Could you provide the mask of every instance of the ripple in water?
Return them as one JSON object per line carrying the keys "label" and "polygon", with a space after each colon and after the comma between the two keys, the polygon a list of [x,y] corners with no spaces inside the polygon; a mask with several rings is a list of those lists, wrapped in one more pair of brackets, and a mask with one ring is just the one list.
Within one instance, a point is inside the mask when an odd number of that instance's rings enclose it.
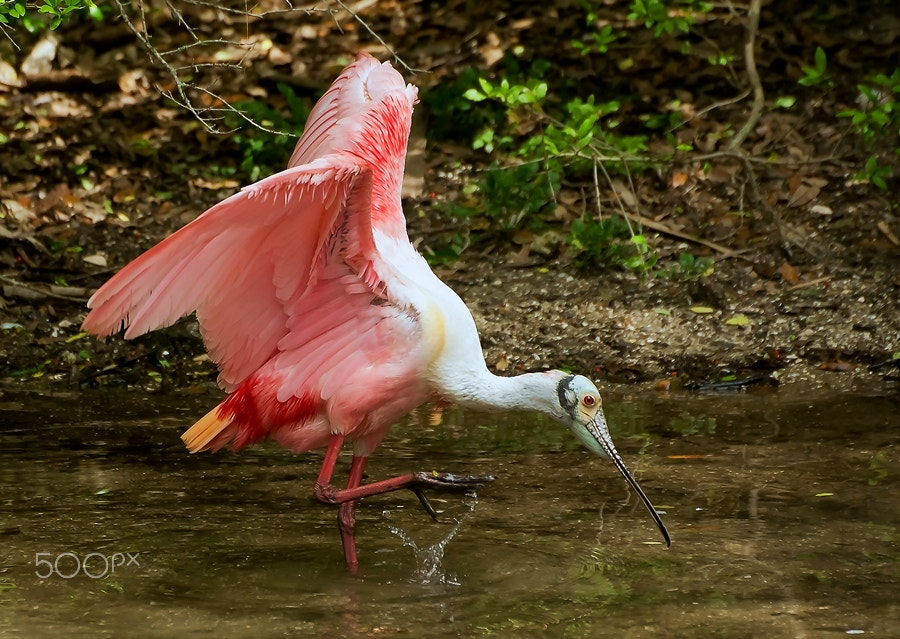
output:
{"label": "ripple in water", "polygon": [[[456,535],[477,506],[477,495],[471,492],[463,503],[469,510],[461,517],[455,520],[455,524],[443,539],[432,545],[422,548],[403,530],[393,525],[389,525],[389,530],[400,538],[403,545],[412,549],[418,566],[409,580],[422,585],[461,585],[455,574],[447,571],[442,562],[447,545]],[[390,513],[385,511],[384,516],[390,518]]]}

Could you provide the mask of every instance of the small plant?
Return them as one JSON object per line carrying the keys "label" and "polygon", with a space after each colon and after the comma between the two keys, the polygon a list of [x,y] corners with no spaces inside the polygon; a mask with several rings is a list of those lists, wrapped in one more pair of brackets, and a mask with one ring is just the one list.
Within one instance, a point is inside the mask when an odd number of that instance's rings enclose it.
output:
{"label": "small plant", "polygon": [[606,53],[611,45],[622,37],[622,34],[615,32],[609,24],[597,31],[592,32],[586,35],[585,40],[572,40],[571,45],[584,56],[592,53]]}
{"label": "small plant", "polygon": [[514,107],[524,104],[535,104],[540,102],[546,97],[548,88],[547,83],[539,80],[527,80],[524,84],[512,83],[504,77],[498,84],[493,84],[487,79],[480,76],[477,80],[479,85],[478,89],[473,88],[466,91],[463,97],[474,102],[480,102],[486,99],[492,99],[497,100],[509,107]]}
{"label": "small plant", "polygon": [[[606,53],[614,42],[624,37],[623,33],[614,31],[612,25],[606,25],[596,31],[592,30],[585,34],[582,39],[574,39],[571,43],[574,49],[585,55],[593,53]],[[579,3],[585,12],[585,25],[592,29],[599,18],[596,9],[596,3],[588,0],[580,0]]]}
{"label": "small plant", "polygon": [[[877,74],[869,78],[868,84],[860,84],[856,86],[860,93],[858,100],[861,108],[848,109],[838,112],[837,117],[848,118],[853,129],[861,138],[865,145],[870,146],[878,140],[891,139],[896,140],[896,136],[900,131],[900,69],[895,69],[891,76]],[[886,177],[891,176],[891,168],[880,165],[876,156],[870,155],[862,172],[856,174],[856,179],[864,179],[881,189],[887,189]]]}
{"label": "small plant", "polygon": [[0,27],[9,27],[14,28],[19,25],[23,26],[28,32],[35,33],[47,28],[54,30],[70,18],[80,15],[86,15],[97,21],[101,21],[110,8],[101,8],[90,0],[41,0],[35,3],[31,3],[20,0],[0,0]]}
{"label": "small plant", "polygon": [[804,66],[800,68],[803,73],[803,77],[798,80],[798,83],[803,86],[814,86],[823,85],[829,88],[833,86],[833,82],[827,72],[827,59],[825,51],[821,47],[817,47],[814,56],[814,67]]}
{"label": "small plant", "polygon": [[[615,133],[616,121],[606,118],[620,109],[618,102],[596,103],[593,94],[585,99],[573,98],[563,105],[545,105],[549,86],[541,79],[501,78],[498,82],[477,76],[477,87],[471,87],[462,94],[464,98],[475,103],[492,102],[501,104],[507,110],[503,123],[489,124],[475,134],[472,141],[472,147],[495,155],[503,152],[507,162],[515,162],[516,166],[504,168],[495,160],[479,181],[485,211],[490,218],[501,221],[504,230],[534,223],[532,217],[552,201],[562,179],[578,179],[589,175],[601,156],[606,171],[627,174],[626,162],[630,162],[640,169],[638,156],[647,150],[647,137],[638,135],[619,135]],[[541,76],[544,67],[539,66],[536,73]]]}
{"label": "small plant", "polygon": [[893,129],[895,133],[900,131],[900,101],[900,69],[896,69],[890,77],[883,74],[876,74],[869,79],[870,84],[860,84],[856,86],[860,93],[858,100],[861,105],[861,109],[847,109],[837,113],[838,117],[849,118],[853,127],[862,137],[866,143],[872,142],[876,135],[883,134],[886,129]]}
{"label": "small plant", "polygon": [[484,211],[488,217],[499,222],[502,229],[509,230],[519,228],[533,216],[554,200],[554,194],[559,188],[559,174],[553,170],[544,170],[534,161],[512,168],[501,168],[494,164],[485,172],[479,182],[480,189],[484,199]]}
{"label": "small plant", "polygon": [[677,267],[670,269],[662,270],[657,274],[661,277],[672,279],[679,279],[683,281],[695,281],[702,277],[708,276],[712,274],[714,270],[714,259],[707,257],[699,257],[687,252],[680,252]]}
{"label": "small plant", "polygon": [[647,236],[643,234],[634,234],[629,238],[635,249],[635,254],[625,259],[621,265],[630,270],[635,271],[643,278],[646,274],[652,271],[658,260],[658,254],[654,248],[650,246]]}
{"label": "small plant", "polygon": [[441,265],[442,266],[451,264],[458,260],[462,253],[469,244],[469,239],[467,235],[463,233],[453,233],[447,240],[435,246],[430,246],[423,253],[426,259],[431,266]]}
{"label": "small plant", "polygon": [[855,174],[854,178],[865,180],[883,190],[887,190],[888,187],[885,179],[891,175],[891,170],[888,166],[879,165],[876,156],[870,156],[863,171]]}
{"label": "small plant", "polygon": [[573,221],[570,244],[581,255],[583,263],[599,266],[615,266],[638,272],[642,276],[652,270],[658,260],[658,254],[650,245],[646,236],[639,233],[635,233],[627,221],[618,216],[611,216],[599,220],[589,217]]}
{"label": "small plant", "polygon": [[627,16],[629,20],[636,20],[643,21],[645,27],[653,29],[656,37],[666,34],[672,34],[677,31],[688,34],[693,23],[693,16],[680,14],[674,10],[671,15],[668,5],[672,3],[661,0],[634,0],[630,7],[630,12]]}

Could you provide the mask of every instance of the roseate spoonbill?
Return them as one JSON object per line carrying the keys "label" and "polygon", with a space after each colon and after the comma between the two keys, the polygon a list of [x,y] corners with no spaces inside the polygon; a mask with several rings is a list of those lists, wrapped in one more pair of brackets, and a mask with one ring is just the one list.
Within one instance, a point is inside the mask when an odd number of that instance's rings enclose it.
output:
{"label": "roseate spoonbill", "polygon": [[[126,339],[166,326],[195,310],[206,347],[220,370],[218,381],[229,395],[181,436],[191,452],[243,447],[268,437],[297,452],[326,447],[325,458],[313,492],[319,501],[336,505],[346,562],[351,571],[358,565],[354,536],[354,502],[360,498],[404,488],[414,490],[431,517],[435,517],[422,489],[467,489],[494,478],[420,472],[362,485],[366,461],[394,421],[431,398],[443,399],[484,410],[524,409],[542,412],[565,424],[592,451],[610,459],[648,509],[669,546],[670,539],[662,520],[626,468],[610,437],[597,388],[587,378],[555,370],[506,378],[493,375],[486,367],[473,318],[461,299],[436,277],[408,239],[400,196],[406,149],[417,91],[390,66],[362,53],[341,74],[315,106],[286,170],[249,186],[216,205],[125,267],[91,297],[84,329],[103,337],[124,329]],[[339,490],[331,484],[334,467],[345,439],[354,444],[347,488]]]}

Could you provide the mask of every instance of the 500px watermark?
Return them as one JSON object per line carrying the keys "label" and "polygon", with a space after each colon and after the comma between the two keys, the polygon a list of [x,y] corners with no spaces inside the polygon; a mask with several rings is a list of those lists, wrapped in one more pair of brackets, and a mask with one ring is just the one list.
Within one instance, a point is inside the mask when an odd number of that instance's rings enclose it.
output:
{"label": "500px watermark", "polygon": [[138,560],[140,553],[122,553],[118,552],[108,555],[97,552],[90,553],[81,558],[73,552],[63,552],[53,557],[53,553],[45,552],[35,553],[35,566],[39,569],[34,572],[40,579],[46,579],[55,575],[65,579],[70,579],[81,573],[90,578],[98,579],[115,572],[116,568],[133,566],[140,567]]}

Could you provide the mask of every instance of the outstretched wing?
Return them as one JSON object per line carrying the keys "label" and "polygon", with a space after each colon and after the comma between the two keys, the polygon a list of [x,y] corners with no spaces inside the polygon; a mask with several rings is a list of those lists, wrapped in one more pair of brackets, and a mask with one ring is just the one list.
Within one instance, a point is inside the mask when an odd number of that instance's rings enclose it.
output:
{"label": "outstretched wing", "polygon": [[[371,242],[371,222],[364,207],[346,207],[355,189],[371,190],[371,181],[366,170],[355,164],[337,164],[330,158],[282,172],[255,184],[220,203],[128,265],[94,294],[87,305],[93,309],[84,321],[84,329],[103,336],[125,329],[126,339],[163,327],[196,310],[210,356],[220,365],[223,385],[230,388],[240,383],[274,353],[279,340],[286,334],[287,303],[310,284],[316,263],[333,227],[352,223],[360,240],[356,248],[362,256],[375,250]],[[338,216],[348,217],[339,224]]]}
{"label": "outstretched wing", "polygon": [[[290,306],[315,282],[317,268],[335,233],[342,235],[341,251],[347,263],[359,271],[362,281],[378,283],[378,275],[367,272],[381,262],[373,238],[373,224],[406,237],[399,197],[399,184],[415,93],[391,67],[363,54],[344,71],[313,112],[295,153],[291,168],[258,182],[218,204],[124,268],[95,293],[87,305],[93,309],[84,321],[84,329],[103,336],[125,329],[126,339],[167,325],[196,310],[209,355],[220,366],[220,384],[231,391],[276,352],[279,341],[289,332],[288,321],[298,312]],[[382,135],[373,141],[373,131]]]}
{"label": "outstretched wing", "polygon": [[382,103],[402,94],[410,118],[412,106],[416,98],[415,87],[405,85],[401,76],[388,62],[380,63],[367,53],[360,52],[355,62],[344,70],[312,109],[301,138],[298,142],[288,164],[289,167],[299,166],[319,157],[346,149],[358,148],[360,139],[368,138],[365,131],[367,123],[359,115],[374,105]]}

